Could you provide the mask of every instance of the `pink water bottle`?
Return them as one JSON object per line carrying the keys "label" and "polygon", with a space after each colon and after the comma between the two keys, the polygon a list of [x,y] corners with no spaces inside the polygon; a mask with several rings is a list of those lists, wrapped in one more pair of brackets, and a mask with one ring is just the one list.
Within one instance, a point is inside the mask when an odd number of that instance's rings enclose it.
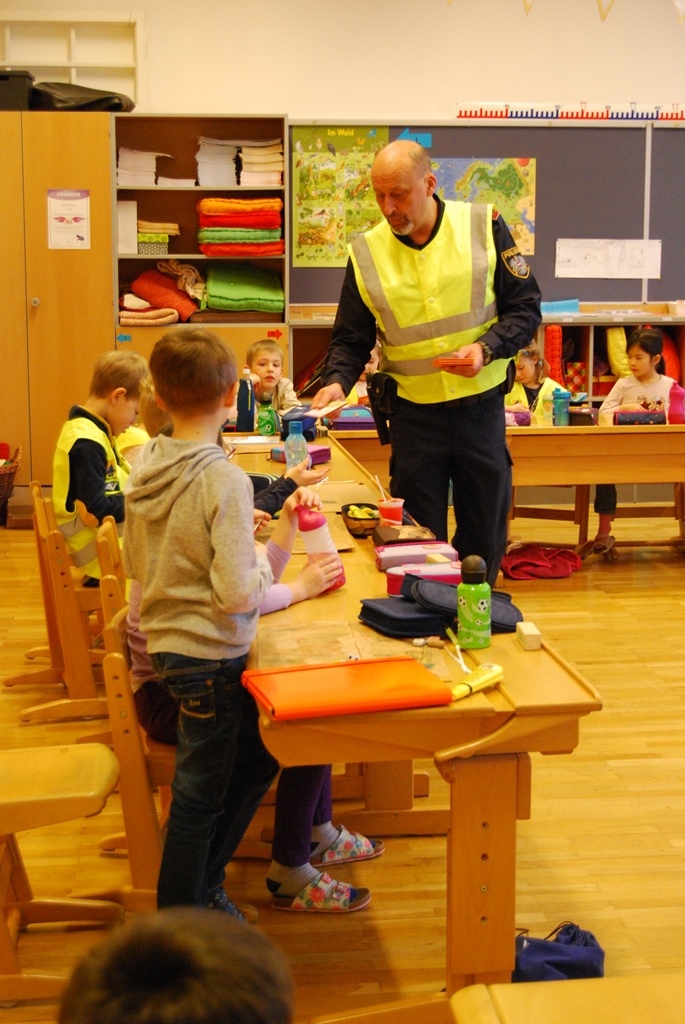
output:
{"label": "pink water bottle", "polygon": [[669,403],[667,417],[668,424],[680,424],[685,423],[685,390],[675,381],[669,392]]}
{"label": "pink water bottle", "polygon": [[[322,512],[302,506],[298,506],[297,510],[299,530],[310,562],[320,560],[331,554],[337,554],[337,550],[330,533],[326,517]],[[345,584],[345,574],[341,563],[340,572],[330,587],[325,592],[336,590]]]}

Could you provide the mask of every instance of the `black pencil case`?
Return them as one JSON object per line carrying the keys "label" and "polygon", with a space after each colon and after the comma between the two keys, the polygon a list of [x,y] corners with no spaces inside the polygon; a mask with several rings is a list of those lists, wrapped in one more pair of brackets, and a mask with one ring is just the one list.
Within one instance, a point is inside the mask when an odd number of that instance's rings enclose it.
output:
{"label": "black pencil case", "polygon": [[417,605],[414,601],[395,596],[362,600],[359,620],[382,634],[397,638],[411,638],[438,635],[443,637],[448,621],[444,614]]}

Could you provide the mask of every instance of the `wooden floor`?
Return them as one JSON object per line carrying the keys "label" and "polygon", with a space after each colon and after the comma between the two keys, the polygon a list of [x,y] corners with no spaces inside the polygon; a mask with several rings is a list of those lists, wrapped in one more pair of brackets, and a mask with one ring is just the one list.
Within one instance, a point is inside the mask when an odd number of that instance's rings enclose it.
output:
{"label": "wooden floor", "polygon": [[[517,924],[540,936],[567,918],[594,932],[606,950],[607,975],[684,968],[685,961],[685,557],[671,547],[621,547],[616,563],[590,557],[579,573],[566,580],[507,581],[507,588],[525,615],[600,690],[605,710],[581,722],[581,742],[574,755],[546,758],[533,756],[533,819],[519,824]],[[264,862],[242,861],[229,866],[229,892],[260,907],[260,925],[287,954],[295,977],[297,1021],[417,993],[438,992],[444,984],[445,839],[441,837],[411,838],[388,838],[384,858],[338,872],[340,877],[372,888],[374,901],[367,910],[341,918],[281,913],[268,907]],[[99,817],[25,833],[20,842],[37,895],[53,895],[128,881],[127,859],[99,854],[98,838],[122,827],[116,794]],[[0,529],[0,678],[22,669],[24,651],[44,637],[32,533]],[[51,698],[45,687],[0,692],[0,745],[15,747],[67,742],[97,730],[97,722],[44,726],[18,724],[18,710]],[[19,943],[23,965],[68,971],[79,955],[100,937],[97,931],[48,931],[24,933]],[[671,537],[676,531],[672,520],[621,520],[616,523],[617,537]],[[517,520],[512,532],[523,539],[574,541],[572,526]],[[33,1003],[2,1011],[2,1024],[55,1020],[55,1006]],[[429,802],[446,803],[445,786],[434,772]]]}

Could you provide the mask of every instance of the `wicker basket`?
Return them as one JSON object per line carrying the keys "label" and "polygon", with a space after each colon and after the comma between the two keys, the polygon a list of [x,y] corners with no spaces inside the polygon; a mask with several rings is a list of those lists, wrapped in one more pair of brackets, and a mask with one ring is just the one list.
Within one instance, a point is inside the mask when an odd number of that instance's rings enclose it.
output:
{"label": "wicker basket", "polygon": [[21,463],[22,453],[22,449],[20,445],[14,452],[11,462],[0,466],[0,527],[6,524],[8,501],[12,493],[15,477]]}

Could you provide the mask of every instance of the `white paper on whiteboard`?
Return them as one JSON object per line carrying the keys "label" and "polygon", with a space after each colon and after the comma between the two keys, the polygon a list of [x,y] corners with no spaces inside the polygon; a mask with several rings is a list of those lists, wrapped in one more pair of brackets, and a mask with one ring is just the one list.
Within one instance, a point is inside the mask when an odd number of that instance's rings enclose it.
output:
{"label": "white paper on whiteboard", "polygon": [[557,239],[555,276],[559,278],[620,278],[629,279],[660,278],[661,258],[661,240],[625,239]]}

